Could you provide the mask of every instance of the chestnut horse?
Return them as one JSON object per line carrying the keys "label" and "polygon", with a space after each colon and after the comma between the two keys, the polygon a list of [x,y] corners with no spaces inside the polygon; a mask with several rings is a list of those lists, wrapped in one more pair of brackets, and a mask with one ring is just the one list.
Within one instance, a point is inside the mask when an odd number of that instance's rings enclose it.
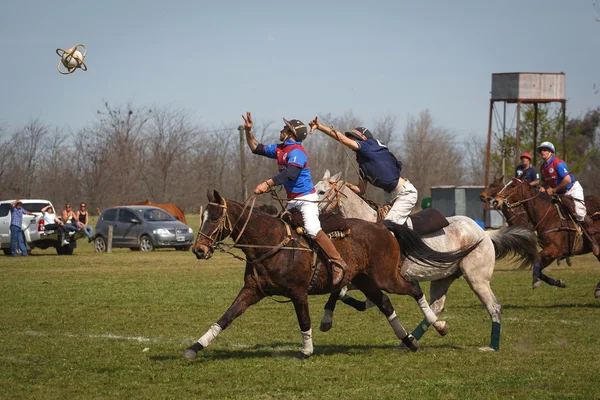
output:
{"label": "chestnut horse", "polygon": [[[308,295],[331,293],[333,288],[330,270],[323,264],[322,259],[313,258],[313,252],[305,237],[298,234],[285,222],[246,205],[222,198],[217,191],[208,191],[209,202],[205,210],[193,252],[198,259],[209,259],[216,248],[223,246],[222,241],[228,237],[234,238],[234,247],[241,248],[245,254],[246,264],[243,286],[233,303],[220,319],[195,343],[186,349],[183,356],[187,358],[195,358],[198,352],[208,346],[221,331],[227,327],[248,308],[266,296],[278,295],[288,297],[294,305],[302,337],[302,347],[296,357],[302,359],[309,357],[313,352],[311,322],[309,314]],[[346,220],[351,232],[349,236],[333,239],[336,247],[348,265],[342,284],[351,282],[378,306],[387,319],[397,337],[414,352],[419,344],[403,328],[388,297],[383,292],[411,295],[418,303],[430,324],[437,320],[419,287],[403,279],[399,272],[404,259],[409,259],[424,265],[433,265],[441,269],[459,262],[476,247],[485,246],[493,247],[491,241],[467,240],[461,250],[447,253],[436,252],[426,246],[420,238],[410,230],[399,225],[391,226],[396,236],[392,235],[385,225],[372,223],[356,219]]]}
{"label": "chestnut horse", "polygon": [[157,204],[153,203],[147,199],[145,201],[141,202],[130,203],[130,205],[151,205],[162,209],[167,212],[172,216],[185,224],[187,224],[183,210],[173,203],[167,203]]}
{"label": "chestnut horse", "polygon": [[[529,220],[529,218],[522,204],[518,204],[512,207],[499,206],[494,206],[493,203],[494,198],[500,190],[502,190],[505,185],[503,175],[499,178],[494,177],[493,181],[488,185],[480,195],[480,200],[488,205],[488,207],[501,213],[509,226],[516,226],[525,227],[533,230],[534,226]],[[561,264],[561,260],[566,259],[567,264],[571,267],[572,263],[570,257],[560,257],[556,259],[557,266]],[[586,197],[586,203],[587,201],[587,196]]]}
{"label": "chestnut horse", "polygon": [[[491,345],[481,350],[498,350],[500,338],[501,306],[492,291],[490,284],[496,260],[513,255],[521,256],[521,267],[532,265],[537,258],[537,240],[532,230],[516,227],[490,233],[483,230],[470,218],[463,216],[448,217],[449,226],[440,230],[423,236],[423,241],[431,248],[438,251],[452,251],[476,240],[483,241],[477,248],[460,262],[450,268],[442,270],[420,265],[409,260],[403,264],[402,276],[418,285],[418,281],[431,281],[430,290],[431,309],[438,315],[443,311],[449,286],[462,275],[487,310],[492,321]],[[324,176],[315,187],[320,202],[319,206],[323,211],[334,207],[345,217],[359,218],[369,221],[377,221],[378,213],[359,196],[347,187],[344,181],[340,179],[341,173],[331,176],[327,170]],[[326,331],[331,328],[337,296],[332,295],[326,305],[320,329]],[[342,301],[360,311],[367,309],[367,305],[344,294]],[[417,340],[423,335],[429,324],[424,320],[412,333]],[[448,329],[446,321],[438,321],[432,325],[442,336],[447,333]]]}
{"label": "chestnut horse", "polygon": [[[518,226],[530,228],[532,229],[533,227],[522,204],[519,204],[513,207],[509,207],[493,208],[500,211],[509,226]],[[503,176],[499,178],[494,177],[493,181],[484,190],[480,195],[480,200],[485,203],[487,203],[491,207],[491,201],[505,185]],[[568,260],[569,266],[571,262]]]}
{"label": "chestnut horse", "polygon": [[[561,214],[565,215],[565,211],[559,211],[548,195],[537,192],[527,182],[514,177],[510,182],[503,187],[493,198],[492,205],[496,207],[514,207],[521,204],[527,213],[529,219],[537,232],[542,249],[540,253],[541,261],[537,261],[534,265],[534,274],[533,283],[534,287],[539,286],[541,280],[551,285],[563,288],[567,286],[565,282],[561,280],[554,280],[541,272],[557,258],[583,254],[591,253],[591,244],[583,229],[577,224],[573,218],[566,214],[566,219],[561,219]],[[600,297],[600,281],[595,287],[595,298]],[[588,209],[588,214],[594,214],[594,209]],[[600,234],[595,234],[596,240],[600,239]],[[594,221],[597,226],[598,221]]]}

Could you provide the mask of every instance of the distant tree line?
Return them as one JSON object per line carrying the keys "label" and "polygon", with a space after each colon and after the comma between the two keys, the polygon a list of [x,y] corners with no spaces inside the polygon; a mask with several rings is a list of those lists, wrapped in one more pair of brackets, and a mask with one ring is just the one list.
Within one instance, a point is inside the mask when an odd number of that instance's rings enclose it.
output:
{"label": "distant tree line", "polygon": [[[242,201],[239,134],[237,125],[210,130],[195,123],[186,111],[165,107],[137,107],[131,104],[115,106],[106,103],[86,127],[75,132],[67,132],[63,127],[51,127],[39,119],[33,119],[21,127],[0,126],[0,199],[27,198],[42,198],[51,200],[59,209],[66,202],[87,202],[90,211],[110,206],[148,199],[155,203],[174,202],[187,212],[197,212],[200,205],[206,203],[206,189],[217,189],[226,197]],[[409,117],[404,129],[399,129],[394,116],[385,116],[369,128],[376,138],[389,147],[404,164],[403,174],[419,189],[420,199],[430,196],[430,187],[440,185],[482,185],[484,181],[485,157],[485,134],[459,142],[450,130],[438,125],[429,111],[425,110],[418,115]],[[579,179],[586,185],[596,187],[600,178],[597,135],[600,110],[593,110],[581,118],[568,121],[568,132],[575,162]],[[333,173],[342,172],[345,179],[356,183],[355,156],[336,142],[318,132],[307,138],[305,146],[310,158],[310,167],[316,184],[327,168]],[[247,168],[247,182],[248,194],[259,183],[276,173],[275,161],[255,156],[244,146]],[[360,118],[349,112],[342,115],[321,114],[319,119],[343,132],[364,124]],[[255,135],[262,144],[278,142],[280,124],[272,122],[255,123]],[[383,200],[382,191],[371,187],[366,196],[380,204]],[[278,204],[267,195],[262,195],[258,203]],[[494,149],[495,158],[505,144],[495,142]],[[581,155],[588,158],[581,165],[575,160]],[[493,173],[498,173],[498,166],[494,162]],[[302,121],[309,123],[307,115]]]}

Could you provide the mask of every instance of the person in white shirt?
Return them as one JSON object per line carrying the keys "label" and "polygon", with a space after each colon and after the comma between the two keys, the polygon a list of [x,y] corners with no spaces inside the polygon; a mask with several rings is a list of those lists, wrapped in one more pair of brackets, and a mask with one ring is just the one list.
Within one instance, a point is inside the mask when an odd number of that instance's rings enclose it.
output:
{"label": "person in white shirt", "polygon": [[64,224],[60,221],[56,215],[52,206],[49,205],[41,209],[43,216],[45,230],[53,230],[57,229]]}

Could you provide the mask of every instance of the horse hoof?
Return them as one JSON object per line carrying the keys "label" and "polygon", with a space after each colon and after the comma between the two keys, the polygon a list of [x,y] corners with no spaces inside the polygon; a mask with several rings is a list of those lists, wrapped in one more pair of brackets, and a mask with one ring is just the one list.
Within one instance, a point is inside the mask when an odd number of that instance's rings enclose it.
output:
{"label": "horse hoof", "polygon": [[537,289],[541,287],[541,281],[536,278],[534,278],[534,280],[532,284],[532,289]]}
{"label": "horse hoof", "polygon": [[449,328],[449,324],[446,322],[448,321],[438,321],[441,322],[442,327],[438,329],[437,323],[435,324],[434,325],[434,326],[439,334],[442,336],[446,336],[448,334]]}
{"label": "horse hoof", "polygon": [[595,290],[594,295],[596,299],[600,297],[600,287],[597,287]]}
{"label": "horse hoof", "polygon": [[182,355],[184,358],[189,359],[195,359],[197,356],[197,352],[188,348],[189,349],[186,349]]}
{"label": "horse hoof", "polygon": [[323,322],[321,322],[320,326],[320,330],[321,332],[325,332],[329,331],[332,327],[332,322],[327,323]]}
{"label": "horse hoof", "polygon": [[567,257],[566,260],[568,266],[570,267],[572,264],[570,257]]}
{"label": "horse hoof", "polygon": [[182,355],[184,358],[189,359],[194,359],[197,357],[197,353],[204,348],[203,347],[200,343],[199,343],[197,342],[187,348]]}
{"label": "horse hoof", "polygon": [[[420,346],[417,340],[413,335],[409,334],[409,335],[402,339],[402,344],[412,351],[413,352],[417,352],[420,348]],[[404,346],[400,346],[401,349]]]}
{"label": "horse hoof", "polygon": [[560,266],[562,258],[557,258],[556,261],[557,266]]}
{"label": "horse hoof", "polygon": [[485,346],[487,347],[483,347],[479,348],[480,351],[485,352],[495,352],[496,350],[489,346]]}
{"label": "horse hoof", "polygon": [[566,288],[566,282],[562,280],[557,280],[556,282],[556,286],[560,288]]}
{"label": "horse hoof", "polygon": [[309,358],[310,356],[311,355],[307,355],[300,351],[299,352],[298,351],[294,357],[294,359],[299,360],[304,360]]}

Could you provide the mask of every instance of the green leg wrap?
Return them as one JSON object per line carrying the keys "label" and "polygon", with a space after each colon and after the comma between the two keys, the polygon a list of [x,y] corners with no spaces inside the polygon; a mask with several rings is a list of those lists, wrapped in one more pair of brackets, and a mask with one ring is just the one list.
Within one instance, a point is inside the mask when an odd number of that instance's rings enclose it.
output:
{"label": "green leg wrap", "polygon": [[431,324],[426,321],[428,320],[424,319],[414,330],[411,334],[418,340],[424,335],[425,331],[429,328]]}
{"label": "green leg wrap", "polygon": [[497,322],[492,322],[492,326],[491,339],[490,347],[497,351],[499,350],[500,338],[500,334],[501,324]]}

